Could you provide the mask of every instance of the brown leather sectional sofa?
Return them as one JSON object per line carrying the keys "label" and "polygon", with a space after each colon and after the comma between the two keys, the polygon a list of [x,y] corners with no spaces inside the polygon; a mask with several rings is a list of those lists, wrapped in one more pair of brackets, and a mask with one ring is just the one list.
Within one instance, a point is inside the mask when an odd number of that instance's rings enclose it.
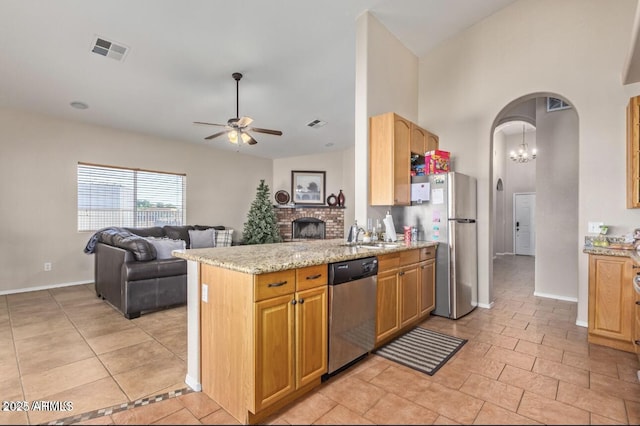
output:
{"label": "brown leather sectional sofa", "polygon": [[107,301],[129,319],[137,318],[144,312],[185,304],[187,291],[187,265],[185,260],[172,257],[158,259],[156,250],[151,241],[155,238],[166,238],[185,241],[184,248],[190,248],[189,230],[201,230],[211,228],[224,231],[225,226],[212,226],[186,225],[143,228],[106,228],[95,233],[85,249],[85,253],[95,254],[94,273],[96,295]]}

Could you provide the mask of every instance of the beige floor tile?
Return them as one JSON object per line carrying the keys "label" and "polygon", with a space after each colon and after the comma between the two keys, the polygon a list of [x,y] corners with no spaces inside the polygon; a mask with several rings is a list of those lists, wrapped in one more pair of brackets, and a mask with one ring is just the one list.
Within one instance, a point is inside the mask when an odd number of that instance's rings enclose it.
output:
{"label": "beige floor tile", "polygon": [[507,365],[500,376],[499,381],[512,385],[549,399],[555,399],[557,393],[558,383],[557,379],[552,378],[511,366]]}
{"label": "beige floor tile", "polygon": [[578,354],[585,355],[589,355],[589,346],[587,342],[578,342],[545,334],[543,340],[542,345],[552,347],[566,351],[574,352]]}
{"label": "beige floor tile", "polygon": [[[620,425],[621,423],[615,420],[602,416],[599,415],[595,413],[590,413],[591,421],[590,425]],[[625,424],[627,423],[623,423],[621,424]]]}
{"label": "beige floor tile", "polygon": [[373,354],[371,354],[349,370],[348,374],[363,381],[368,382],[372,379],[377,376],[389,367],[397,364],[380,356]]}
{"label": "beige floor tile", "polygon": [[639,383],[637,373],[640,369],[640,365],[631,366],[624,364],[617,364],[618,378],[621,380],[632,383]]}
{"label": "beige floor tile", "polygon": [[184,407],[177,398],[171,398],[166,400],[130,409],[112,414],[111,416],[115,424],[124,425],[148,425],[179,411],[185,408]]}
{"label": "beige floor tile", "polygon": [[627,401],[640,402],[640,384],[627,382],[626,381],[618,380],[602,375],[595,373],[591,373],[590,378],[590,389],[601,393],[618,397],[627,400]]}
{"label": "beige floor tile", "polygon": [[0,380],[18,379],[20,376],[20,371],[19,371],[17,358],[12,346],[0,346]]}
{"label": "beige floor tile", "polygon": [[21,326],[13,327],[13,333],[15,340],[19,340],[27,338],[50,334],[56,332],[76,332],[74,325],[69,321],[67,317],[61,315],[50,318],[45,321],[32,322]]}
{"label": "beige floor tile", "polygon": [[601,393],[590,389],[586,389],[572,384],[560,381],[556,400],[567,404],[614,420],[626,424],[627,418],[625,405],[622,399]]}
{"label": "beige floor tile", "polygon": [[370,382],[365,382],[356,378],[350,377],[337,380],[333,383],[327,382],[327,386],[322,389],[322,394],[336,402],[341,404],[350,410],[362,415],[375,404],[386,392]]}
{"label": "beige floor tile", "polygon": [[62,331],[15,341],[16,351],[21,373],[23,375],[37,373],[95,356],[94,353],[77,331],[69,332]]}
{"label": "beige floor tile", "polygon": [[237,425],[242,424],[227,412],[221,409],[199,420],[202,424],[213,425]]}
{"label": "beige floor tile", "polygon": [[520,339],[514,350],[521,353],[533,356],[539,358],[551,361],[557,362],[561,362],[563,357],[563,350],[526,341]]}
{"label": "beige floor tile", "polygon": [[499,362],[526,370],[531,370],[535,361],[535,357],[515,351],[493,346],[487,353],[485,357]]}
{"label": "beige floor tile", "polygon": [[92,357],[86,359],[50,369],[39,373],[34,373],[23,375],[22,380],[25,396],[29,400],[47,399],[45,397],[89,383],[94,382],[109,376],[108,372],[96,357]]}
{"label": "beige floor tile", "polygon": [[[395,394],[406,399],[410,399],[427,391],[432,383],[425,377],[418,376],[396,366],[391,366],[369,381],[370,383],[387,392]],[[318,391],[324,393],[326,386]]]}
{"label": "beige floor tile", "polygon": [[440,414],[434,423],[434,424],[439,425],[459,425],[460,423],[441,415]]}
{"label": "beige floor tile", "polygon": [[490,344],[494,346],[498,346],[506,349],[513,350],[518,342],[517,338],[510,337],[495,333],[482,331],[475,338],[480,341]]}
{"label": "beige floor tile", "polygon": [[99,358],[112,375],[118,374],[127,371],[149,364],[153,364],[162,359],[172,358],[174,355],[157,341],[153,340],[149,340],[141,343],[101,354]]}
{"label": "beige floor tile", "polygon": [[152,424],[163,425],[196,425],[201,424],[199,420],[188,410],[185,408],[181,410],[171,414],[170,415],[152,423]]}
{"label": "beige floor tile", "polygon": [[618,371],[617,366],[614,362],[601,361],[593,359],[586,355],[581,355],[567,351],[564,353],[562,363],[567,365],[585,370],[591,371],[616,378],[618,378]]}
{"label": "beige floor tile", "polygon": [[222,408],[217,403],[202,392],[191,392],[176,398],[198,419],[200,419]]}
{"label": "beige floor tile", "polygon": [[491,344],[477,341],[469,341],[462,346],[462,348],[453,356],[456,358],[479,358],[484,357],[489,350],[492,346]]}
{"label": "beige floor tile", "polygon": [[111,425],[115,424],[112,419],[110,415],[106,415],[104,416],[97,417],[89,420],[85,420],[81,422],[75,423],[71,423],[74,425],[84,425],[88,426],[95,425]]}
{"label": "beige floor tile", "polygon": [[319,425],[337,425],[341,424],[348,425],[370,425],[374,424],[361,415],[353,411],[342,405],[339,404],[317,420],[314,424]]}
{"label": "beige floor tile", "polygon": [[83,335],[85,339],[90,339],[121,331],[134,329],[136,328],[135,324],[125,318],[121,315],[112,312],[108,312],[102,316],[89,318],[83,321],[76,321],[75,324],[79,332]]}
{"label": "beige floor tile", "polygon": [[467,424],[472,423],[483,405],[484,401],[473,397],[459,391],[450,389],[442,385],[433,382],[430,387],[423,392],[410,398],[410,400],[430,410],[459,422]]}
{"label": "beige floor tile", "polygon": [[589,355],[592,359],[609,363],[621,364],[633,367],[638,367],[638,359],[636,354],[624,351],[622,351],[600,345],[593,344],[589,344]]}
{"label": "beige floor tile", "polygon": [[12,327],[19,327],[31,324],[37,324],[58,319],[66,319],[67,317],[66,313],[61,309],[35,310],[31,309],[24,312],[11,312],[10,314]]}
{"label": "beige floor tile", "polygon": [[543,424],[531,419],[515,413],[511,411],[498,406],[487,401],[482,407],[473,423],[480,425],[516,425],[520,424],[535,425]]}
{"label": "beige floor tile", "polygon": [[155,395],[169,386],[184,380],[186,373],[186,367],[185,363],[175,357],[171,358],[158,360],[155,364],[147,364],[134,369],[113,376],[131,401],[141,398],[145,396]]}
{"label": "beige floor tile", "polygon": [[453,389],[460,389],[460,388],[472,373],[465,369],[447,362],[444,366],[439,369],[431,378],[431,382],[435,382]]}
{"label": "beige floor tile", "polygon": [[417,425],[432,424],[438,416],[438,414],[428,409],[408,400],[392,394],[387,394],[380,399],[371,409],[366,412],[364,416],[375,424],[382,425],[386,424],[409,425]]}
{"label": "beige floor tile", "polygon": [[585,370],[559,363],[538,358],[535,363],[532,371],[542,375],[571,383],[587,388],[589,387],[589,372]]}
{"label": "beige floor tile", "polygon": [[138,344],[144,342],[152,340],[152,337],[137,327],[132,328],[87,339],[87,342],[96,354],[100,355],[109,352]]}
{"label": "beige floor tile", "polygon": [[517,413],[524,416],[545,424],[565,424],[563,425],[573,424],[584,425],[589,424],[590,420],[589,412],[560,402],[545,398],[535,394],[525,391]]}
{"label": "beige floor tile", "polygon": [[108,407],[127,402],[127,398],[111,377],[108,377],[103,379],[48,396],[47,399],[53,401],[71,401],[73,404],[73,411],[69,412],[29,412],[29,416],[30,424],[43,423],[51,421]]}
{"label": "beige floor tile", "polygon": [[503,335],[532,342],[534,343],[541,344],[544,333],[533,330],[508,327],[505,327],[502,333]]}
{"label": "beige floor tile", "polygon": [[314,392],[289,405],[277,415],[279,418],[289,424],[295,425],[312,424],[335,407],[339,403],[319,392]]}
{"label": "beige floor tile", "polygon": [[0,411],[0,424],[5,425],[24,425],[29,424],[28,413],[24,411],[12,411],[8,412]]}
{"label": "beige floor tile", "polygon": [[476,373],[492,379],[497,379],[501,373],[505,365],[505,363],[493,360],[485,357],[481,358],[459,357],[448,361],[451,365],[468,371],[471,373]]}
{"label": "beige floor tile", "polygon": [[506,383],[486,378],[472,373],[467,380],[459,390],[478,399],[490,402],[501,407],[509,410],[515,413],[523,393],[522,389],[518,387],[512,386]]}
{"label": "beige floor tile", "polygon": [[188,387],[184,381],[185,377],[184,374],[180,379],[157,391],[153,391],[149,394],[141,396],[143,398],[156,397],[156,396],[165,394]]}
{"label": "beige floor tile", "polygon": [[631,425],[635,424],[636,425],[640,425],[640,402],[636,402],[625,400],[625,404],[627,412],[628,419],[628,423]]}

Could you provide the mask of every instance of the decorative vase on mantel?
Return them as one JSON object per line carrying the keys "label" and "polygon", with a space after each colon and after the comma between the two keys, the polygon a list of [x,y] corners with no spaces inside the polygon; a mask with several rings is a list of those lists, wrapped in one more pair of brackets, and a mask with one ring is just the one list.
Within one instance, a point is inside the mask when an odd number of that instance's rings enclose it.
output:
{"label": "decorative vase on mantel", "polygon": [[345,196],[343,193],[341,189],[340,188],[337,198],[337,205],[341,207],[344,207],[345,200]]}

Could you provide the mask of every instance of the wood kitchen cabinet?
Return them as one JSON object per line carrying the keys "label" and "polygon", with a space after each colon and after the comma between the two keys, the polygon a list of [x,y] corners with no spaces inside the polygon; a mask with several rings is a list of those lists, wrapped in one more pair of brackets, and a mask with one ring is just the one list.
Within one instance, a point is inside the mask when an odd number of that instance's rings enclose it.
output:
{"label": "wood kitchen cabinet", "polygon": [[369,118],[369,205],[382,205],[386,206],[411,204],[411,153],[423,155],[429,150],[437,149],[439,144],[438,137],[395,113],[391,112]]}
{"label": "wood kitchen cabinet", "polygon": [[409,328],[430,313],[435,305],[435,246],[426,248],[410,250],[378,256],[379,267],[378,274],[376,328],[376,347],[380,346]]}
{"label": "wood kitchen cabinet", "polygon": [[634,262],[627,257],[608,256],[589,254],[589,292],[588,315],[588,342],[598,344],[629,352],[635,352],[634,335],[635,294],[632,281],[634,274],[633,266]]}
{"label": "wood kitchen cabinet", "polygon": [[627,181],[626,185],[627,193],[627,208],[640,208],[640,96],[630,98],[627,108],[627,155]]}
{"label": "wood kitchen cabinet", "polygon": [[241,423],[254,423],[321,383],[321,376],[327,372],[327,344],[328,310],[327,264],[257,275],[248,274],[202,264],[201,269],[201,286],[208,286],[200,291],[211,296],[201,302],[201,371],[202,391],[215,400]]}
{"label": "wood kitchen cabinet", "polygon": [[419,278],[419,288],[420,292],[419,303],[419,314],[420,318],[423,318],[430,314],[435,308],[435,283],[436,261],[435,257],[437,246],[425,248],[420,249]]}

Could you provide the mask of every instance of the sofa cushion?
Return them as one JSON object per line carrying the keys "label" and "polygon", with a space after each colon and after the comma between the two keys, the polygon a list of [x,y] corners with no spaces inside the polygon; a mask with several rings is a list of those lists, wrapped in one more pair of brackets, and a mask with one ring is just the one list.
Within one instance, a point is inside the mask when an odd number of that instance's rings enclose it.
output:
{"label": "sofa cushion", "polygon": [[133,253],[136,260],[141,261],[148,261],[156,258],[156,249],[151,243],[144,238],[134,234],[122,228],[113,227],[102,230],[99,235],[99,241],[103,243],[127,250]]}
{"label": "sofa cushion", "polygon": [[199,248],[207,248],[216,246],[216,229],[211,228],[204,230],[190,230],[188,231],[191,244],[190,248],[194,249]]}
{"label": "sofa cushion", "polygon": [[131,228],[125,227],[121,228],[128,231],[136,235],[143,237],[164,237],[165,235],[164,231],[162,227],[157,227],[135,228]]}
{"label": "sofa cushion", "polygon": [[169,259],[173,258],[171,252],[174,250],[181,250],[186,248],[186,244],[184,240],[174,240],[169,238],[165,238],[147,237],[146,240],[150,242],[154,247],[156,251],[156,259],[160,260],[165,259]]}
{"label": "sofa cushion", "polygon": [[195,225],[193,228],[197,230],[203,230],[212,228],[218,230],[224,230],[227,228],[224,226],[215,226],[199,225]]}
{"label": "sofa cushion", "polygon": [[186,241],[186,248],[191,248],[190,245],[189,230],[193,230],[195,228],[191,225],[177,226],[173,226],[167,225],[163,227],[165,236],[172,239],[176,240],[178,239]]}
{"label": "sofa cushion", "polygon": [[215,246],[218,247],[227,247],[232,245],[232,239],[233,229],[226,229],[224,230],[216,230],[216,242]]}

